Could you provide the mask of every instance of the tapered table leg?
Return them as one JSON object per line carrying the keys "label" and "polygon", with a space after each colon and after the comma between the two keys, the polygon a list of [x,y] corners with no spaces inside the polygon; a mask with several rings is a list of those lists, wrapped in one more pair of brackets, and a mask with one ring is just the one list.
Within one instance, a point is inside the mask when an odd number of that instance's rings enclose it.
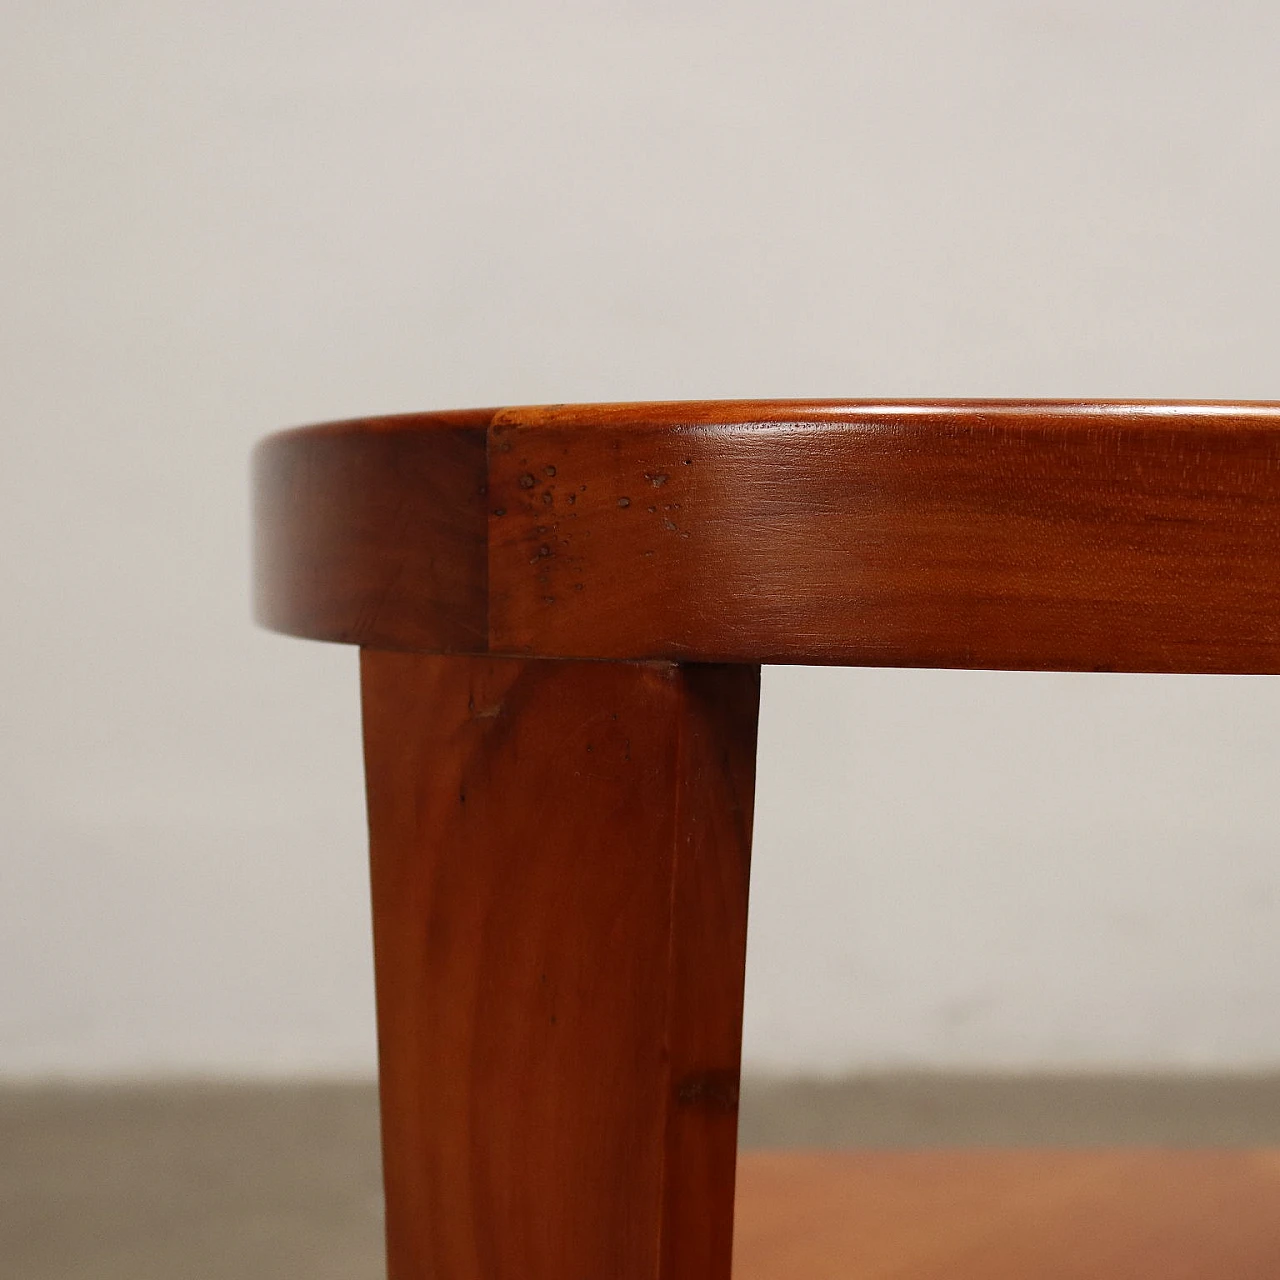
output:
{"label": "tapered table leg", "polygon": [[728,1280],[730,1265],[743,972],[759,672],[753,667],[535,661],[363,652],[362,660],[390,1280]]}

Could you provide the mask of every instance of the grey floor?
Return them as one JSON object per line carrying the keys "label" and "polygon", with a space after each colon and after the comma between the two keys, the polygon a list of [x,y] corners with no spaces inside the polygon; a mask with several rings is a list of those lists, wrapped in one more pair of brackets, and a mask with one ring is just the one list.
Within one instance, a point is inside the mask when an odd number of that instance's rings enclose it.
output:
{"label": "grey floor", "polygon": [[[376,1098],[372,1085],[185,1085],[93,1089],[0,1088],[0,1276],[25,1280],[382,1280]],[[1280,1143],[1280,1077],[1213,1079],[1040,1078],[1020,1079],[893,1076],[829,1082],[755,1081],[744,1087],[741,1130],[743,1146],[1091,1145],[1102,1144],[1255,1145]]]}

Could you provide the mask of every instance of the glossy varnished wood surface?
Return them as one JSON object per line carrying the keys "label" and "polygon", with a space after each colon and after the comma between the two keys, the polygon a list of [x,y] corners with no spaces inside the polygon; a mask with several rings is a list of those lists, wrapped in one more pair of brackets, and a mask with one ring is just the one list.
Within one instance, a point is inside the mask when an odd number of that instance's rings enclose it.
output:
{"label": "glossy varnished wood surface", "polygon": [[1003,668],[1221,672],[1280,672],[1280,405],[1035,402],[710,402],[666,405],[560,406],[370,420],[283,433],[259,447],[257,523],[260,618],[280,630],[395,649],[559,657],[797,662]]}
{"label": "glossy varnished wood surface", "polygon": [[567,1280],[729,1280],[758,668],[526,661],[363,651],[362,665],[390,1280]]}
{"label": "glossy varnished wood surface", "polygon": [[483,651],[487,646],[487,562],[485,542],[485,428],[492,410],[415,415],[411,426],[402,419],[367,419],[355,427],[339,424],[275,436],[256,450],[254,470],[256,520],[255,607],[259,619],[277,631],[354,644],[373,644],[394,629],[398,647],[436,652]]}
{"label": "glossy varnished wood surface", "polygon": [[368,420],[289,432],[264,442],[256,457],[258,616],[277,629],[360,644],[370,829],[389,1274],[392,1280],[726,1280],[735,1239],[738,1280],[1012,1280],[1106,1276],[1227,1280],[1280,1275],[1280,1157],[1266,1153],[969,1153],[746,1156],[734,1232],[734,1151],[759,661],[1210,672],[1280,672],[1280,406],[997,403],[780,403],[547,407]]}
{"label": "glossy varnished wood surface", "polygon": [[1114,1151],[960,1151],[908,1153],[746,1152],[740,1160],[734,1280],[1267,1280],[1280,1275],[1280,1152]]}

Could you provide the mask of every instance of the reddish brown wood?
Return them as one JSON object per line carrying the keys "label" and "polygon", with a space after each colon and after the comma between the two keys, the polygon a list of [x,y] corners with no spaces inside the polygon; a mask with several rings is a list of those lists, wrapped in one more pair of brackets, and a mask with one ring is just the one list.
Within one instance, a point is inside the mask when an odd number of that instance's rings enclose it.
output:
{"label": "reddish brown wood", "polygon": [[362,654],[390,1280],[587,1280],[728,1280],[731,1237],[737,1087],[758,678],[756,668],[541,662],[366,652]]}
{"label": "reddish brown wood", "polygon": [[487,642],[487,568],[484,505],[486,474],[484,430],[492,410],[415,415],[411,422],[382,418],[281,433],[262,442],[255,453],[256,611],[261,623],[279,631],[356,644],[371,643],[394,631],[400,647],[437,652],[484,650]]}
{"label": "reddish brown wood", "polygon": [[1280,1151],[965,1151],[906,1153],[751,1153],[743,1156],[740,1172],[734,1280],[1100,1280],[1259,1280],[1280,1275]]}
{"label": "reddish brown wood", "polygon": [[258,520],[261,616],[278,629],[393,648],[570,657],[1207,672],[1280,672],[1280,409],[1279,405],[1033,402],[715,402],[671,405],[563,406],[453,416],[443,431],[438,418],[414,417],[293,432],[266,442],[259,456],[262,491]]}
{"label": "reddish brown wood", "polygon": [[[257,460],[258,616],[279,630],[364,644],[363,671],[390,1275],[395,1280],[727,1280],[731,1247],[737,1084],[759,660],[938,666],[1220,672],[1280,672],[1280,404],[733,402],[677,405],[562,406],[371,420],[289,432],[263,442]],[[1117,1276],[1229,1279],[1280,1274],[1277,1156],[987,1155],[754,1158],[745,1165],[738,1280],[860,1276],[918,1280]],[[734,660],[736,667],[634,659]]]}

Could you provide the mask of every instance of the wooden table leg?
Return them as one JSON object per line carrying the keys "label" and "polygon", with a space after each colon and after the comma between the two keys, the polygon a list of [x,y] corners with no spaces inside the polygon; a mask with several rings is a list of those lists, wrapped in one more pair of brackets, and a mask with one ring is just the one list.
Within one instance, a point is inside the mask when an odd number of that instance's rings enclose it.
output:
{"label": "wooden table leg", "polygon": [[389,1274],[395,1280],[729,1280],[742,993],[759,672],[755,667],[533,661],[363,651],[362,674],[372,873]]}

